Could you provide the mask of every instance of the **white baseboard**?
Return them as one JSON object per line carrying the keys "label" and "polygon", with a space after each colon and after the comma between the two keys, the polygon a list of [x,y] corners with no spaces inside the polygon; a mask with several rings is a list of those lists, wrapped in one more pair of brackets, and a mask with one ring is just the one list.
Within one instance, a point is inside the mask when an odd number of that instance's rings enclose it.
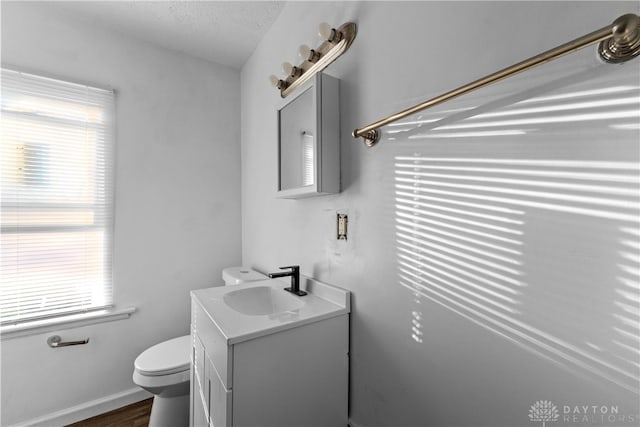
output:
{"label": "white baseboard", "polygon": [[152,397],[153,395],[146,391],[137,387],[114,394],[55,412],[50,414],[22,422],[8,427],[60,427],[90,418],[115,409]]}

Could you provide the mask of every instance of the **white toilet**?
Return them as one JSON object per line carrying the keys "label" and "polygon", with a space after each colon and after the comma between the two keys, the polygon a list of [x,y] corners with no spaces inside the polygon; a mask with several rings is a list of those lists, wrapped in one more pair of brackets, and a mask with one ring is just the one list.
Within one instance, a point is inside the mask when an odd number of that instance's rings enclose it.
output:
{"label": "white toilet", "polygon": [[[189,422],[190,364],[191,349],[190,334],[168,340],[155,345],[142,352],[135,360],[134,364],[133,383],[155,395],[148,427],[176,427],[187,426]],[[223,270],[222,277],[226,286],[267,279],[267,277],[253,270],[242,267],[231,267]]]}

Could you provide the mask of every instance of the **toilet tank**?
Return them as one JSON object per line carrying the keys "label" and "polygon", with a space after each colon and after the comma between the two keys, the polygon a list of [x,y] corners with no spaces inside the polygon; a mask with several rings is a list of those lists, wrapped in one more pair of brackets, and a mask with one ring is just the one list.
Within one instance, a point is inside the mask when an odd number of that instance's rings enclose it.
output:
{"label": "toilet tank", "polygon": [[230,267],[223,269],[222,273],[222,277],[225,283],[225,286],[233,285],[237,285],[249,282],[268,279],[268,277],[252,269],[239,266],[241,267]]}

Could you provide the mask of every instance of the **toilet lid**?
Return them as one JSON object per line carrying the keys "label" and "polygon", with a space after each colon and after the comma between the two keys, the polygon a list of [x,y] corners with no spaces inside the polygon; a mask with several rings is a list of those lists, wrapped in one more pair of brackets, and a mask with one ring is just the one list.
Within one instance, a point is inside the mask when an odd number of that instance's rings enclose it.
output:
{"label": "toilet lid", "polygon": [[160,343],[149,348],[139,355],[134,362],[135,369],[141,374],[153,376],[166,375],[187,370],[190,368],[190,355],[191,351],[190,338],[190,334]]}

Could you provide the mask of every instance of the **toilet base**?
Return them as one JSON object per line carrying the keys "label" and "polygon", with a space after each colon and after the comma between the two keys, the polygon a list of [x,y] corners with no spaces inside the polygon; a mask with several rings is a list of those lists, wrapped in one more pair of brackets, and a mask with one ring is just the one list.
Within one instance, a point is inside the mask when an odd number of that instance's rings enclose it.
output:
{"label": "toilet base", "polygon": [[188,394],[179,396],[169,397],[154,396],[150,418],[149,427],[187,427],[189,423],[189,401],[190,397]]}

